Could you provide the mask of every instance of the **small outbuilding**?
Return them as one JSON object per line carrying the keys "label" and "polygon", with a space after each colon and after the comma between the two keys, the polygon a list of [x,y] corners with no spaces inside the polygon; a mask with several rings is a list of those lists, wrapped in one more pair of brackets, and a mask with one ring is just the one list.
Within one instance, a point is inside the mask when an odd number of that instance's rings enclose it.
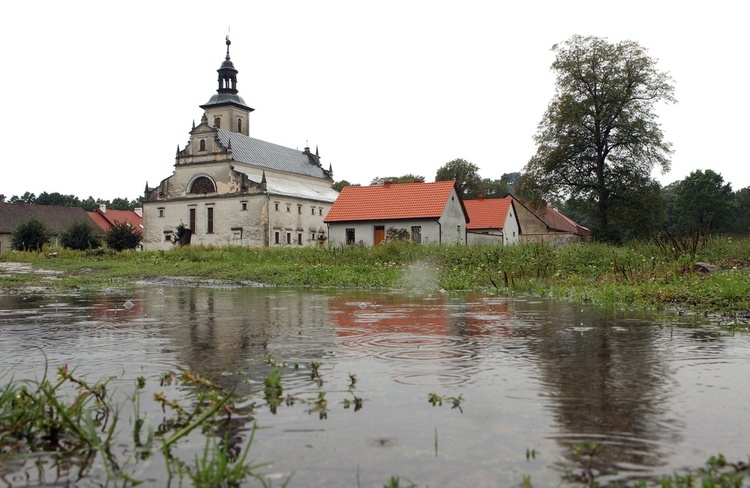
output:
{"label": "small outbuilding", "polygon": [[481,196],[475,200],[465,200],[464,202],[470,221],[467,225],[467,244],[515,245],[519,243],[520,233],[520,226],[512,197],[496,199],[487,199]]}
{"label": "small outbuilding", "polygon": [[30,219],[35,218],[43,223],[50,236],[50,243],[54,246],[59,246],[59,237],[64,232],[75,222],[82,221],[91,225],[92,229],[100,235],[104,234],[90,217],[85,210],[79,207],[54,206],[50,205],[38,205],[19,203],[0,203],[0,252],[11,251],[12,235],[16,228]]}

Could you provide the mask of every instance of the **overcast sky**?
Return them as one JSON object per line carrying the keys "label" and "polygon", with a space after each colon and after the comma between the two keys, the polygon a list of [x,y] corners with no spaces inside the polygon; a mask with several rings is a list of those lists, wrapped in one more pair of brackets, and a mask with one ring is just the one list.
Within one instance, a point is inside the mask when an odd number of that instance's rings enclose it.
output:
{"label": "overcast sky", "polygon": [[554,91],[551,46],[576,34],[637,41],[673,77],[678,103],[656,107],[666,139],[673,144],[672,169],[667,175],[653,174],[663,185],[679,180],[698,169],[719,171],[734,190],[750,186],[750,157],[746,148],[749,115],[747,64],[750,33],[746,1],[683,2],[654,0],[623,2],[579,1],[478,2],[402,1],[164,1],[93,2],[57,1],[11,2],[3,7],[0,89],[2,93],[0,195],[53,192],[106,199],[141,196],[146,183],[153,187],[172,173],[176,148],[185,146],[192,123],[201,121],[201,108],[217,89],[217,71],[225,55],[224,37],[231,28],[231,57],[238,72],[238,92],[254,110],[250,120],[250,136],[292,148],[318,147],[324,166],[333,165],[334,179],[367,185],[373,178],[413,173],[432,181],[439,166],[461,157],[479,166],[481,177],[497,179],[504,173],[521,170],[536,149],[532,138]]}

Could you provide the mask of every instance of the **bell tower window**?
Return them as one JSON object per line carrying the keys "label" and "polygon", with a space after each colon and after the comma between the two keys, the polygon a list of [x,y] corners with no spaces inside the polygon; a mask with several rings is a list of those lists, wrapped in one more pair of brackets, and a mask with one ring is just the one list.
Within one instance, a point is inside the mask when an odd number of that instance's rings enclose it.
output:
{"label": "bell tower window", "polygon": [[215,117],[214,120],[214,127],[219,128],[221,128],[221,118],[219,117]]}
{"label": "bell tower window", "polygon": [[237,132],[242,133],[242,119],[240,118],[238,118],[237,123]]}

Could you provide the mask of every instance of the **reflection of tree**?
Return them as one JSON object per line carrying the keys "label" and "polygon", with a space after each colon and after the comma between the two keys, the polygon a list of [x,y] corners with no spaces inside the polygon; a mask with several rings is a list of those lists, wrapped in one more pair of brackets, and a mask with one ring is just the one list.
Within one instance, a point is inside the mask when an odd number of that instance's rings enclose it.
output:
{"label": "reflection of tree", "polygon": [[612,473],[635,466],[659,466],[666,446],[678,441],[677,426],[669,423],[667,403],[670,395],[669,372],[659,353],[658,329],[645,319],[641,322],[619,322],[617,317],[601,310],[585,309],[558,302],[547,302],[536,305],[520,302],[515,307],[522,316],[532,309],[546,309],[545,313],[539,314],[538,326],[517,331],[528,337],[528,349],[538,360],[542,373],[542,381],[549,395],[548,403],[560,425],[558,442],[565,447],[564,452],[572,461],[577,461],[572,449],[575,444],[593,442],[605,447],[594,461],[601,463],[597,468]]}

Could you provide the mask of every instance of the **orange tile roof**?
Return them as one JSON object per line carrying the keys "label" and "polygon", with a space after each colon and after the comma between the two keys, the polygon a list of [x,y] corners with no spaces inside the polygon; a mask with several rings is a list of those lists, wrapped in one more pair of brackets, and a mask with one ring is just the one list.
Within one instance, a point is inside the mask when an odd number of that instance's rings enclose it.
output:
{"label": "orange tile roof", "polygon": [[126,223],[130,224],[131,227],[142,231],[143,227],[143,219],[134,212],[136,211],[126,210],[107,209],[103,211],[101,209],[91,212],[87,212],[92,219],[105,231],[109,231],[114,226],[115,222]]}
{"label": "orange tile roof", "polygon": [[367,221],[426,218],[440,218],[447,204],[455,185],[455,181],[440,181],[429,183],[419,182],[399,184],[389,184],[369,186],[350,186],[344,187],[323,222]]}
{"label": "orange tile roof", "polygon": [[555,207],[546,207],[539,211],[539,217],[550,227],[559,231],[570,232],[579,235],[590,235],[590,230],[582,226],[563,214],[558,210]]}
{"label": "orange tile roof", "polygon": [[111,227],[110,223],[100,213],[96,211],[87,211],[87,213],[94,222],[105,232],[109,231]]}
{"label": "orange tile roof", "polygon": [[486,199],[482,198],[475,200],[465,200],[464,202],[470,221],[467,225],[467,229],[501,229],[505,227],[506,218],[512,205],[512,198],[507,197],[499,199]]}

